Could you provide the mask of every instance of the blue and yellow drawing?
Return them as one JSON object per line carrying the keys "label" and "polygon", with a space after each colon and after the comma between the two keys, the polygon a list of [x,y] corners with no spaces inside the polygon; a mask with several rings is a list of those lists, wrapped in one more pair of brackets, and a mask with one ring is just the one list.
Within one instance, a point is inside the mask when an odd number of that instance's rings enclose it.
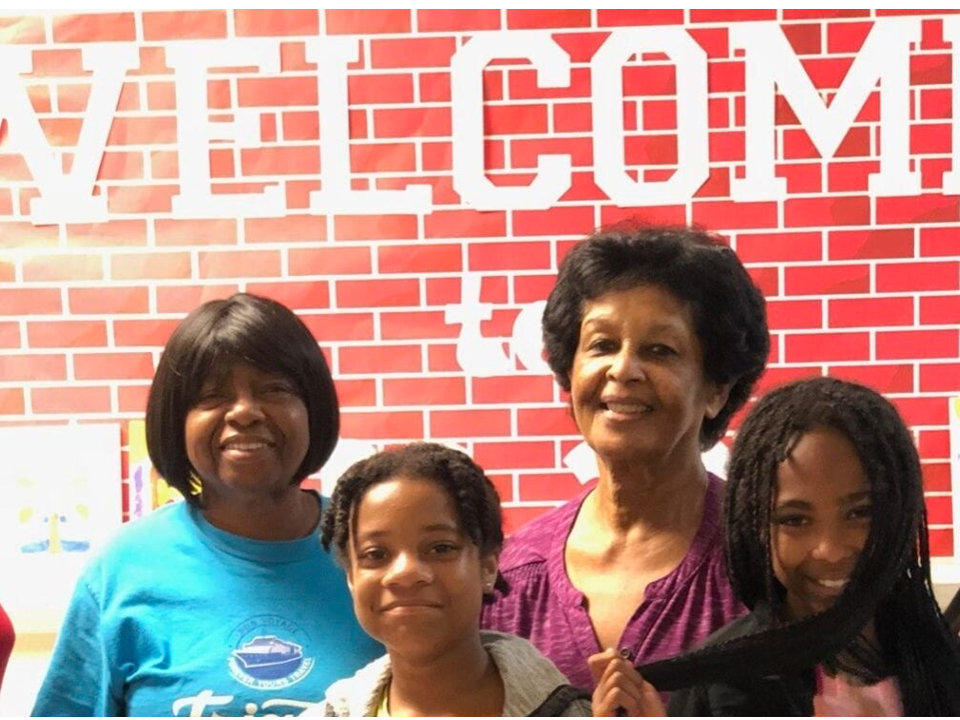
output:
{"label": "blue and yellow drawing", "polygon": [[[47,498],[39,498],[34,502],[28,502],[19,508],[17,516],[21,527],[20,552],[25,554],[38,553],[48,553],[55,554],[64,553],[85,552],[90,549],[89,521],[90,517],[90,508],[86,502],[75,499],[63,499],[53,502]],[[38,489],[34,481],[27,479],[20,479],[21,489]],[[79,480],[77,485],[82,485],[83,481]]]}

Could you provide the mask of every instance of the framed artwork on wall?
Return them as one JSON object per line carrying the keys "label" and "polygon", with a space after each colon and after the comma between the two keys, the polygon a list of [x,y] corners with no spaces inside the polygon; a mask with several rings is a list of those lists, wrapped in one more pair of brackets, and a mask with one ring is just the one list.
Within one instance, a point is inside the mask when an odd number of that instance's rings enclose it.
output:
{"label": "framed artwork on wall", "polygon": [[0,566],[5,579],[0,591],[0,600],[13,619],[19,633],[57,631],[78,575],[93,553],[98,550],[122,523],[120,428],[114,424],[0,428],[0,497]]}

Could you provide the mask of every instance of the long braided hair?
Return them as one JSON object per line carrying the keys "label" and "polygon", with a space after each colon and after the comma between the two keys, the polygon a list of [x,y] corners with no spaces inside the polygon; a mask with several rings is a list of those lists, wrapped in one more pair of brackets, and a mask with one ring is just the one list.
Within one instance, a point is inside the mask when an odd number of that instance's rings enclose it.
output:
{"label": "long braided hair", "polygon": [[[856,675],[868,682],[888,673],[898,677],[906,715],[955,715],[960,713],[960,642],[948,627],[932,592],[926,517],[919,460],[912,438],[893,405],[873,390],[854,383],[828,378],[816,378],[793,383],[772,391],[759,402],[741,428],[731,456],[724,505],[725,547],[731,584],[737,597],[751,610],[760,602],[776,608],[783,602],[783,591],[772,568],[770,526],[778,466],[788,458],[801,437],[814,428],[832,429],[849,439],[869,480],[872,509],[870,532],[849,582],[833,607],[821,613],[638,669],[661,690],[761,676],[793,674],[823,663]],[[880,654],[870,651],[860,635],[870,619],[874,619]]]}

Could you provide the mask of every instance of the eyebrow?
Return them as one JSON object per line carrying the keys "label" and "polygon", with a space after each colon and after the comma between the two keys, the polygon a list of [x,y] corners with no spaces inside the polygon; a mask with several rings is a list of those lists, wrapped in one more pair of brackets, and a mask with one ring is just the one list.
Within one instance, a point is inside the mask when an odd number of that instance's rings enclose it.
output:
{"label": "eyebrow", "polygon": [[[783,502],[777,502],[774,509],[787,509],[791,508],[804,509],[811,509],[812,503],[803,500],[795,499],[789,499]],[[853,505],[870,498],[870,491],[860,491],[846,496],[839,502],[843,506]]]}
{"label": "eyebrow", "polygon": [[[604,329],[604,326],[617,324],[616,315],[611,313],[595,316],[584,320],[581,330]],[[676,322],[659,322],[650,326],[647,331],[651,333],[670,331],[678,331],[683,332],[685,329],[682,323]]]}
{"label": "eyebrow", "polygon": [[[446,523],[436,523],[420,527],[422,532],[433,532],[446,531],[460,534],[461,531],[459,527]],[[356,540],[371,540],[389,536],[392,532],[388,530],[373,530],[362,533],[356,534]]]}

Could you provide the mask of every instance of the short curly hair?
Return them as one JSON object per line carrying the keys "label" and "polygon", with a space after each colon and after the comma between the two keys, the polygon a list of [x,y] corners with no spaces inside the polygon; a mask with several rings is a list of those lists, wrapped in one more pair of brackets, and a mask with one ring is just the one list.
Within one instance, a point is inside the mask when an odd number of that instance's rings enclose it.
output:
{"label": "short curly hair", "polygon": [[718,236],[693,227],[645,226],[629,222],[598,231],[574,247],[562,262],[555,285],[548,298],[543,317],[543,339],[547,361],[564,391],[570,391],[572,370],[585,303],[610,292],[628,290],[639,285],[661,286],[691,308],[695,332],[702,347],[704,376],[716,385],[732,385],[726,403],[715,418],[705,418],[699,435],[702,449],[711,448],[725,433],[732,415],[747,401],[756,382],[764,370],[770,344],[763,296],[732,249]]}
{"label": "short curly hair", "polygon": [[466,453],[435,443],[413,443],[377,453],[352,465],[338,480],[322,521],[321,541],[327,551],[334,547],[342,564],[348,556],[348,547],[358,508],[366,492],[374,485],[401,476],[431,480],[439,484],[452,500],[460,528],[478,548],[482,558],[499,553],[504,540],[499,496],[494,486],[482,469]]}

